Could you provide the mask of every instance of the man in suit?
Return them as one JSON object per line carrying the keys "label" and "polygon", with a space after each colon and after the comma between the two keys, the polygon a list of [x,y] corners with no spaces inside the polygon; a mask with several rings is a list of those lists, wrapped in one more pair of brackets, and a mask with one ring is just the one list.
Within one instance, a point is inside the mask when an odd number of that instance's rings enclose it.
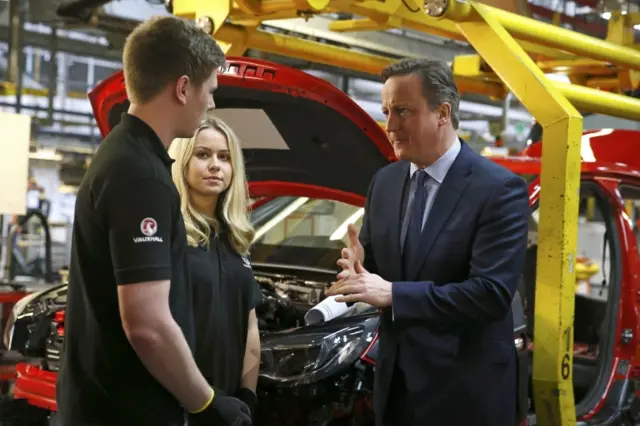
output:
{"label": "man in suit", "polygon": [[516,418],[516,352],[513,340],[512,300],[525,258],[529,209],[527,186],[520,177],[474,152],[456,134],[459,122],[459,96],[450,67],[439,61],[410,59],[391,65],[383,71],[382,108],[387,117],[386,130],[399,161],[380,169],[371,180],[359,239],[354,228],[350,229],[351,244],[337,263],[344,269],[327,294],[340,296],[337,301],[369,303],[381,309],[380,346],[375,375],[374,404],[377,426],[514,426]]}

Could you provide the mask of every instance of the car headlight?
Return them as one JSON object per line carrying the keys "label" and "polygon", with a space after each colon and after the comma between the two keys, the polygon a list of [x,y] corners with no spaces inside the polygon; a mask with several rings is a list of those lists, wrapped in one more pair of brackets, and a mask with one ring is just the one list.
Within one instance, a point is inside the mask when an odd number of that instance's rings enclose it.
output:
{"label": "car headlight", "polygon": [[14,304],[7,321],[3,335],[3,344],[8,350],[12,349],[11,345],[12,343],[14,327],[16,319],[17,319],[29,303],[37,297],[43,292],[39,291],[28,295],[22,298]]}
{"label": "car headlight", "polygon": [[261,360],[260,379],[283,383],[307,384],[318,381],[341,372],[349,367],[362,353],[373,339],[380,319],[376,316],[364,318],[350,318],[350,320],[299,328],[291,332],[282,332],[264,337],[261,343]]}

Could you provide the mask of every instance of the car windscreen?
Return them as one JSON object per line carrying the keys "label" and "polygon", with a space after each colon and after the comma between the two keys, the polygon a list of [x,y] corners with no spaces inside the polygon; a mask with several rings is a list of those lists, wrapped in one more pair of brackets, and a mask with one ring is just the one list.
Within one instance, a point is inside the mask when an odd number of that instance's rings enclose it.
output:
{"label": "car windscreen", "polygon": [[283,196],[274,198],[252,210],[251,217],[256,233],[251,251],[251,261],[258,263],[269,263],[337,270],[336,262],[341,254],[341,249],[348,246],[347,225],[354,222],[356,229],[360,229],[364,209],[337,201],[304,197]]}
{"label": "car windscreen", "polygon": [[[251,251],[251,261],[258,263],[269,263],[337,270],[336,262],[341,255],[341,250],[348,246],[347,226],[352,222],[359,231],[365,209],[353,205],[331,200],[307,197],[287,196],[279,196],[266,201],[258,199],[258,206],[251,211],[251,221],[256,231]],[[538,176],[535,174],[519,174],[527,183],[531,183]]]}

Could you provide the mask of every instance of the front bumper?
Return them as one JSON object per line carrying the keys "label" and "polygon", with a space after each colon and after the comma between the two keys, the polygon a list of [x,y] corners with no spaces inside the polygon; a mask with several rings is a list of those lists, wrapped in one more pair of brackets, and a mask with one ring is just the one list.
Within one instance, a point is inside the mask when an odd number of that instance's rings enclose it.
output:
{"label": "front bumper", "polygon": [[24,363],[19,363],[16,367],[16,371],[17,375],[13,389],[13,398],[17,400],[22,399],[26,400],[28,404],[34,406],[50,411],[57,411],[56,396],[56,382],[57,376],[56,372],[46,371],[35,365]]}

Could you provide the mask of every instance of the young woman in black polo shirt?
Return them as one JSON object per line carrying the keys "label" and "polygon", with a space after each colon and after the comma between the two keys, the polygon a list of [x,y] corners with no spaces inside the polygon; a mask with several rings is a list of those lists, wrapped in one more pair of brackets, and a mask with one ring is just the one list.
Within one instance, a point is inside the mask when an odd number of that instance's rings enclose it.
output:
{"label": "young woman in black polo shirt", "polygon": [[196,326],[196,345],[195,359],[203,375],[215,389],[229,395],[233,395],[245,401],[253,413],[257,402],[255,393],[260,361],[260,343],[255,308],[261,299],[261,293],[253,275],[247,254],[254,235],[248,213],[248,189],[242,152],[238,139],[230,127],[216,117],[209,117],[199,126],[193,138],[174,140],[168,153],[175,161],[172,167],[172,176],[181,198],[181,208],[185,223],[189,248],[188,255],[194,292],[194,314]]}

